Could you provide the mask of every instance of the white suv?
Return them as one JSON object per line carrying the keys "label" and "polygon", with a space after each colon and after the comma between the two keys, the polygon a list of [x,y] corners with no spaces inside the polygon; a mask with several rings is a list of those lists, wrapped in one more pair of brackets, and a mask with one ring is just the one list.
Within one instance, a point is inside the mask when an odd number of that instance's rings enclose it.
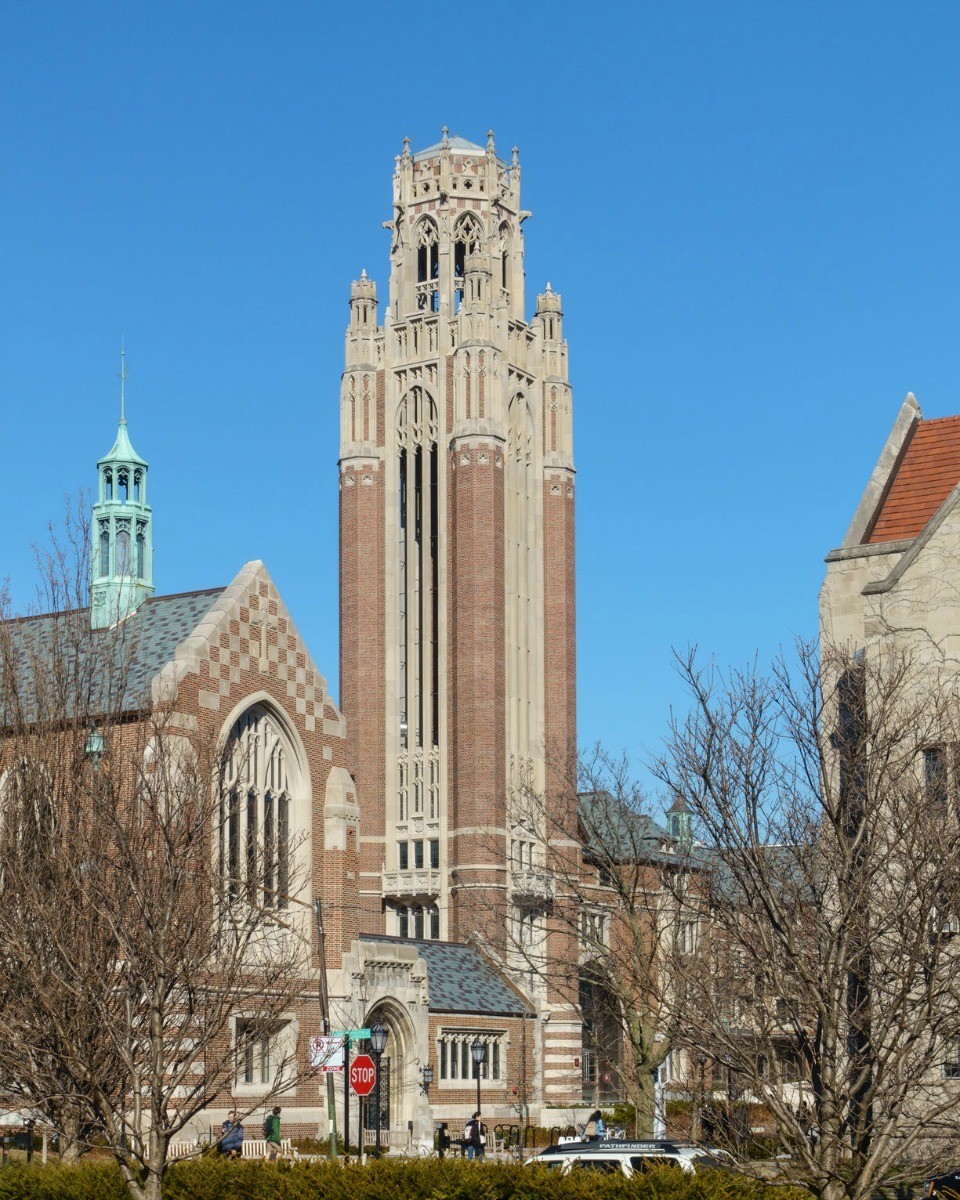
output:
{"label": "white suv", "polygon": [[611,1173],[621,1173],[628,1178],[656,1167],[671,1166],[691,1175],[701,1168],[729,1169],[728,1165],[696,1146],[682,1146],[671,1141],[594,1140],[582,1142],[570,1142],[549,1147],[533,1158],[529,1159],[527,1165],[543,1166],[566,1173],[575,1169]]}

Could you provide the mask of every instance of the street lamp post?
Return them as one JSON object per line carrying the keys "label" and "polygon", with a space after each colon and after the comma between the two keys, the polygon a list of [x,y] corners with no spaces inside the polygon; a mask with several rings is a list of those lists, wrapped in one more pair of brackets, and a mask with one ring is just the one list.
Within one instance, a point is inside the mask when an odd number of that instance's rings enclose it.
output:
{"label": "street lamp post", "polygon": [[473,1061],[475,1065],[475,1070],[477,1085],[477,1108],[478,1114],[481,1110],[481,1068],[486,1059],[487,1053],[487,1046],[485,1042],[478,1038],[471,1044],[471,1052]]}
{"label": "street lamp post", "polygon": [[428,1064],[422,1068],[421,1073],[422,1084],[421,1086],[422,1094],[429,1097],[429,1088],[434,1078],[434,1069]]}
{"label": "street lamp post", "polygon": [[374,1157],[379,1158],[381,1154],[381,1057],[386,1047],[388,1034],[387,1030],[378,1018],[376,1022],[370,1029],[370,1043],[376,1062],[375,1107],[376,1106],[375,1142]]}

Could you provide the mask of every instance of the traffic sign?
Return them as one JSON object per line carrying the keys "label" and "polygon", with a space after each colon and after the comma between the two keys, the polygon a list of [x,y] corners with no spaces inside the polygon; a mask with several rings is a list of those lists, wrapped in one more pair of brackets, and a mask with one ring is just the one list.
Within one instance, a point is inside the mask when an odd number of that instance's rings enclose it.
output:
{"label": "traffic sign", "polygon": [[359,1096],[368,1096],[374,1087],[376,1082],[376,1067],[372,1059],[367,1054],[360,1054],[355,1059],[350,1068],[349,1078],[352,1089]]}

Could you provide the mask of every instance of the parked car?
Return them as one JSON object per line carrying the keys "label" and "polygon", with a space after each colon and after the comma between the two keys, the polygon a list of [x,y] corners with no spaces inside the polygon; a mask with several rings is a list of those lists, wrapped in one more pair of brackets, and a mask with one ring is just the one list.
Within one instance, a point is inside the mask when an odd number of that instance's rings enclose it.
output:
{"label": "parked car", "polygon": [[549,1147],[528,1161],[528,1166],[540,1166],[566,1173],[583,1170],[605,1173],[620,1173],[628,1178],[656,1167],[672,1167],[690,1175],[701,1169],[730,1170],[728,1166],[712,1155],[695,1146],[684,1146],[671,1141],[641,1141],[610,1139],[594,1139],[589,1141],[571,1141]]}
{"label": "parked car", "polygon": [[922,1193],[923,1197],[943,1197],[949,1195],[955,1197],[960,1197],[960,1166],[952,1171],[943,1175],[925,1179]]}

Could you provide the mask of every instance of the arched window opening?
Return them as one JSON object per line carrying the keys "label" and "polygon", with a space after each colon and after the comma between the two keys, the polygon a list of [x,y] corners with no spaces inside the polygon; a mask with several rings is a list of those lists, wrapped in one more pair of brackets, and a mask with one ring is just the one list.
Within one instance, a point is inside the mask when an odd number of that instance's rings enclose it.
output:
{"label": "arched window opening", "polygon": [[125,469],[118,472],[117,482],[118,484],[118,497],[121,503],[126,503],[129,497],[129,474]]}
{"label": "arched window opening", "polygon": [[479,221],[471,214],[467,214],[456,226],[454,240],[454,269],[455,311],[458,311],[463,301],[464,289],[464,279],[467,255],[482,251],[482,231]]}
{"label": "arched window opening", "polygon": [[220,870],[226,878],[228,899],[237,900],[242,896],[251,904],[279,910],[286,909],[290,902],[291,860],[291,819],[292,787],[289,769],[290,755],[278,723],[262,706],[256,705],[238,719],[230,733],[224,758],[222,787],[224,796],[219,855]]}
{"label": "arched window opening", "polygon": [[110,543],[109,522],[103,521],[100,525],[99,550],[99,561],[98,565],[100,578],[110,575]]}
{"label": "arched window opening", "polygon": [[129,575],[131,566],[130,553],[130,535],[129,528],[118,524],[118,530],[116,538],[116,557],[115,574],[122,576]]}
{"label": "arched window opening", "polygon": [[437,228],[433,222],[426,219],[420,222],[417,232],[417,308],[421,311],[437,312],[439,308],[439,265]]}
{"label": "arched window opening", "polygon": [[521,789],[534,782],[524,776],[525,767],[532,759],[537,741],[537,668],[535,658],[539,619],[536,603],[537,544],[534,466],[534,427],[529,405],[521,393],[511,400],[508,412],[508,441],[505,457],[505,574],[508,586],[506,610],[507,630],[507,734],[513,755],[514,787]]}
{"label": "arched window opening", "polygon": [[134,500],[139,503],[142,498],[142,492],[143,476],[142,471],[138,470],[134,474]]}
{"label": "arched window opening", "polygon": [[139,578],[145,578],[145,534],[143,528],[138,528],[136,550],[136,573]]}
{"label": "arched window opening", "polygon": [[108,468],[104,473],[104,498],[109,501],[113,499],[113,472]]}
{"label": "arched window opening", "polygon": [[[434,400],[418,385],[405,394],[397,413],[399,530],[398,535],[398,694],[399,743],[397,819],[424,812],[424,784],[430,777],[431,755],[439,740],[439,574],[438,551],[439,506],[438,415]],[[439,803],[431,790],[430,804]]]}
{"label": "arched window opening", "polygon": [[499,231],[501,268],[501,286],[502,290],[509,293],[510,289],[510,233],[508,225],[502,224]]}

